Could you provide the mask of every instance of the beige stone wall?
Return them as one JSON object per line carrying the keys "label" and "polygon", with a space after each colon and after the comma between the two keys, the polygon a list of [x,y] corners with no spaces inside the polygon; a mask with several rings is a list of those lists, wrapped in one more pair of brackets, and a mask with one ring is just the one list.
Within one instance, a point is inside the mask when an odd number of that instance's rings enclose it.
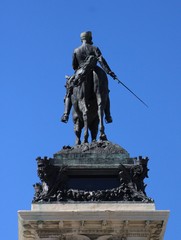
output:
{"label": "beige stone wall", "polygon": [[163,239],[164,234],[169,213],[169,211],[161,211],[155,210],[154,204],[133,204],[135,203],[128,204],[122,203],[111,202],[107,203],[84,203],[60,204],[62,203],[54,204],[33,204],[31,211],[18,211],[19,223],[19,240],[41,239],[42,240],[119,240],[159,240]]}

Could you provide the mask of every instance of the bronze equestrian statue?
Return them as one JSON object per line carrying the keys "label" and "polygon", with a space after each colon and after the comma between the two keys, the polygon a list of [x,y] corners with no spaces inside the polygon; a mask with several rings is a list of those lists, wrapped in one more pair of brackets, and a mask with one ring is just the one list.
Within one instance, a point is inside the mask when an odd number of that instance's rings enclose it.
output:
{"label": "bronze equestrian statue", "polygon": [[[80,138],[81,130],[84,126],[84,142],[88,142],[88,128],[91,129],[90,127],[93,120],[96,119],[97,115],[99,120],[97,124],[99,123],[100,135],[100,140],[107,140],[103,120],[104,113],[106,123],[112,123],[112,118],[110,112],[110,104],[108,84],[108,79],[106,74],[108,74],[115,79],[117,78],[115,74],[111,70],[98,47],[93,46],[92,37],[92,33],[90,31],[81,33],[80,38],[81,36],[82,45],[74,50],[73,57],[72,65],[75,72],[73,76],[68,78],[66,86],[67,88],[67,92],[65,98],[65,107],[63,116],[61,118],[61,122],[67,123],[72,105],[73,104],[74,109],[74,113],[73,117],[75,125],[74,130],[75,128],[79,129],[75,131],[78,138],[76,141],[76,144],[80,144]],[[96,127],[94,123],[94,130],[95,131],[91,130],[91,136],[93,131],[94,132],[92,140],[96,140],[95,137]],[[97,61],[101,66],[100,68],[97,64]],[[93,114],[95,118],[92,117]]]}

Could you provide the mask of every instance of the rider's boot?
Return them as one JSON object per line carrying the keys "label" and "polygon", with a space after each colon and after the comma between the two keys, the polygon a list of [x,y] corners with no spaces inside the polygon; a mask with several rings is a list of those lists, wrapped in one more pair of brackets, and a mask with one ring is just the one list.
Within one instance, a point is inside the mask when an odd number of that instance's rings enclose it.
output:
{"label": "rider's boot", "polygon": [[67,123],[68,121],[70,112],[72,105],[70,97],[66,97],[65,100],[64,107],[65,105],[64,113],[61,118],[61,122]]}
{"label": "rider's boot", "polygon": [[110,123],[114,122],[113,121],[112,117],[109,115],[107,116],[105,116],[105,120],[107,124]]}

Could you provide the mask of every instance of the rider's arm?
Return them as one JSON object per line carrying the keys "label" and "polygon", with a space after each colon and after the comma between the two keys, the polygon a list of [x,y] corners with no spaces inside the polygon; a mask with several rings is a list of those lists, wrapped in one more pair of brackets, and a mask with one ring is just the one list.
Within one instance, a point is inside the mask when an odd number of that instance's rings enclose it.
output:
{"label": "rider's arm", "polygon": [[115,76],[114,72],[112,72],[108,64],[102,55],[102,54],[99,48],[97,48],[96,51],[96,56],[98,57],[98,61],[105,72],[114,78],[116,78],[116,74]]}

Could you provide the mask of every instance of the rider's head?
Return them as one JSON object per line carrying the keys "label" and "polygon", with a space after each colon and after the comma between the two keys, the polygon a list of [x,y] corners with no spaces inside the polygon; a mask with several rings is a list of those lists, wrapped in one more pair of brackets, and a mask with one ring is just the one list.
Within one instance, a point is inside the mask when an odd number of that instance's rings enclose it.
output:
{"label": "rider's head", "polygon": [[93,44],[92,39],[92,32],[90,31],[86,31],[88,32],[82,32],[80,35],[81,41],[84,42],[88,43],[89,44]]}

